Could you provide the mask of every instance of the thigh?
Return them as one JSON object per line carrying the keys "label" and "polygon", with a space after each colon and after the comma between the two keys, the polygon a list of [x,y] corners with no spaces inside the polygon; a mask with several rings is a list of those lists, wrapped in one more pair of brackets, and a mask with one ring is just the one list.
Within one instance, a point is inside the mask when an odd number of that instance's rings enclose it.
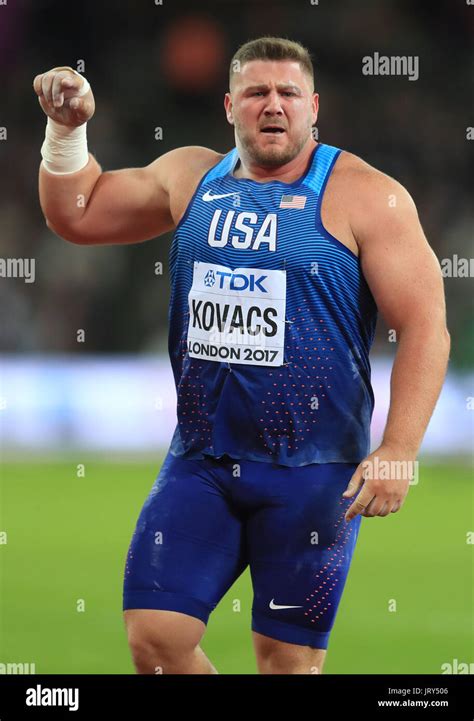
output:
{"label": "thigh", "polygon": [[360,526],[360,515],[347,524],[343,516],[354,499],[343,499],[342,494],[357,464],[313,464],[296,468],[270,467],[262,477],[262,483],[266,498],[249,518],[247,528],[248,555],[254,590],[254,600],[252,612],[252,631],[284,642],[326,649],[348,574]]}
{"label": "thigh", "polygon": [[212,460],[183,460],[168,453],[158,476],[140,513],[126,559],[124,582],[123,609],[146,609],[169,610],[188,614],[206,623],[209,615],[220,599],[247,565],[243,544],[242,522],[231,505],[213,470]]}

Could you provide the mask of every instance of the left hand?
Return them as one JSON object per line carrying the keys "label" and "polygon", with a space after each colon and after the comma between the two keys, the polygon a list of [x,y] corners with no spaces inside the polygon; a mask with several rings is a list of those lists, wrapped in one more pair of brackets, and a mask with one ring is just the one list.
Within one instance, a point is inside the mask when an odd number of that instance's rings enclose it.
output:
{"label": "left hand", "polygon": [[356,469],[342,497],[349,498],[355,495],[362,485],[362,489],[345,514],[345,519],[347,523],[359,514],[366,517],[383,516],[397,512],[403,504],[409,489],[413,466],[416,456],[412,451],[397,450],[392,447],[382,443],[378,448],[361,462]]}

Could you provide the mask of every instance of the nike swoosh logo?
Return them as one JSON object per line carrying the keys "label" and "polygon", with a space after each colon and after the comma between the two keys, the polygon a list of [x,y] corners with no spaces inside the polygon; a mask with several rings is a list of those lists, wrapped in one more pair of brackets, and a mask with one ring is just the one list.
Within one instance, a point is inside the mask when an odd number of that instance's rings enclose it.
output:
{"label": "nike swoosh logo", "polygon": [[239,194],[239,192],[238,191],[230,193],[223,194],[211,195],[209,191],[205,191],[207,192],[202,196],[202,200],[206,202],[223,198]]}
{"label": "nike swoosh logo", "polygon": [[283,605],[278,605],[274,603],[274,599],[272,599],[269,605],[270,609],[274,610],[285,609],[296,608],[300,608],[303,606]]}

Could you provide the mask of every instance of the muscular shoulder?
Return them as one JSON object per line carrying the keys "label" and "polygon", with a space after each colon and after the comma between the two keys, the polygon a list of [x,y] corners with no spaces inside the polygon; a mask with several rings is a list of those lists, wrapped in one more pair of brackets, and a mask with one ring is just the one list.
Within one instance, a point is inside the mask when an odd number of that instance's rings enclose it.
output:
{"label": "muscular shoulder", "polygon": [[203,146],[185,146],[169,151],[158,159],[159,171],[163,178],[163,183],[166,184],[166,189],[171,192],[183,184],[198,182],[202,175],[219,162],[225,155]]}
{"label": "muscular shoulder", "polygon": [[208,148],[200,146],[184,146],[168,152],[152,163],[149,168],[153,175],[154,180],[162,190],[166,193],[169,213],[175,226],[179,223],[202,177],[224,157],[224,155]]}
{"label": "muscular shoulder", "polygon": [[343,150],[334,168],[333,174],[337,177],[338,184],[343,188],[349,200],[357,200],[370,203],[378,202],[382,199],[389,200],[393,194],[400,197],[400,200],[410,197],[408,191],[395,179],[374,167],[356,155]]}
{"label": "muscular shoulder", "polygon": [[409,193],[403,185],[392,177],[374,167],[356,155],[343,150],[333,170],[334,180],[334,190],[337,196],[347,209],[348,219],[355,238],[359,244],[369,235],[376,234],[381,231],[386,223],[405,223],[408,217],[417,216],[416,207]]}

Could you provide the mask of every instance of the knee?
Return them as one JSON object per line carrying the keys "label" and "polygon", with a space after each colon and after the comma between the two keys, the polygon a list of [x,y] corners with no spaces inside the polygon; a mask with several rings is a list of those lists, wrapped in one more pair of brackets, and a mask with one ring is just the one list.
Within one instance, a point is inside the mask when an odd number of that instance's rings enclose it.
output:
{"label": "knee", "polygon": [[165,667],[176,660],[173,656],[172,649],[168,644],[166,638],[151,638],[135,632],[128,634],[128,643],[134,665],[138,673],[145,674],[160,674],[165,672]]}
{"label": "knee", "polygon": [[199,643],[199,636],[188,631],[181,626],[178,630],[169,618],[160,618],[159,612],[154,612],[155,617],[152,624],[149,618],[126,618],[127,638],[134,665],[138,673],[145,674],[153,674],[176,673],[185,662],[195,651]]}

